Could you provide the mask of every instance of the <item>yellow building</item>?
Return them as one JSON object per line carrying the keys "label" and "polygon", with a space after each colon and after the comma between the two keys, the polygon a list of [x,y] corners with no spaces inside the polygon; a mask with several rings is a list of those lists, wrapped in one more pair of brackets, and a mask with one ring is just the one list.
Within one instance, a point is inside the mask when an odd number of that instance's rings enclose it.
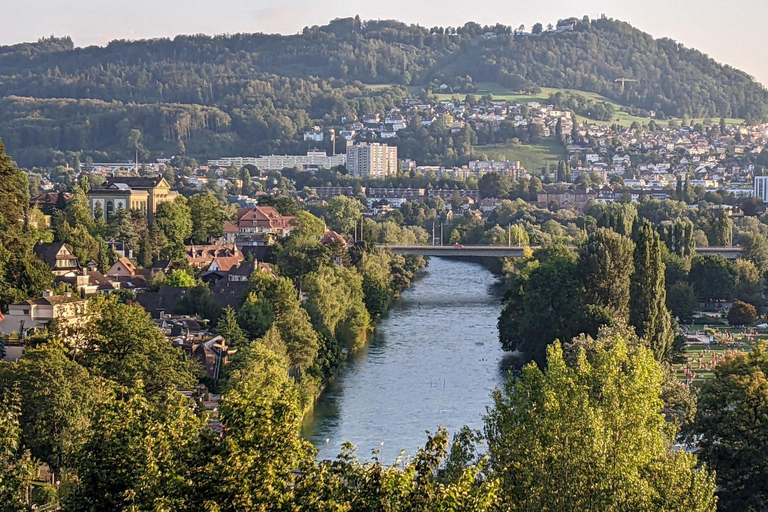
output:
{"label": "yellow building", "polygon": [[178,192],[170,190],[170,186],[162,176],[149,176],[147,177],[117,177],[108,179],[102,188],[93,189],[88,193],[91,211],[95,218],[99,212],[108,219],[120,208],[141,211],[147,216],[148,220],[152,222],[158,205],[167,201],[172,201],[178,196]]}

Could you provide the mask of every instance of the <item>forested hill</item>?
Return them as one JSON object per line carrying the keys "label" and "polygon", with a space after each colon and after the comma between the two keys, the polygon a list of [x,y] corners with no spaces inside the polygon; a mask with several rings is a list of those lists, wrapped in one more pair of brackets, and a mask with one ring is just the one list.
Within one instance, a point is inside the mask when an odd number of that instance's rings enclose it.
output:
{"label": "forested hill", "polygon": [[[459,93],[472,92],[474,82],[494,82],[520,90],[537,86],[564,87],[600,93],[623,104],[669,116],[765,118],[768,111],[768,92],[748,75],[668,39],[656,39],[618,20],[569,19],[572,30],[531,35],[515,35],[519,29],[500,25],[487,28],[471,22],[459,28],[425,28],[392,21],[367,21],[352,18],[332,21],[328,26],[307,28],[300,34],[289,36],[249,34],[210,37],[201,35],[138,41],[113,41],[105,47],[76,48],[68,37],[0,48],[0,134],[10,151],[23,163],[43,163],[45,147],[65,151],[85,150],[130,153],[123,142],[132,129],[141,130],[146,148],[214,155],[226,153],[290,150],[300,131],[323,119],[328,121],[398,104],[408,92],[400,87],[369,89],[361,84],[386,84],[412,87],[411,92],[444,84]],[[614,79],[624,77],[638,80],[622,90]]]}

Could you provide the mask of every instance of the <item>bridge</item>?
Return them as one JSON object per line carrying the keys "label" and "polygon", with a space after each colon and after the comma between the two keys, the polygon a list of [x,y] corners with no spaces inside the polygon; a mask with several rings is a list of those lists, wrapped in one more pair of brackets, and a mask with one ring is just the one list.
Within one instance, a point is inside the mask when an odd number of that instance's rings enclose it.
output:
{"label": "bridge", "polygon": [[[378,248],[389,249],[395,254],[441,257],[484,257],[501,258],[505,257],[514,258],[523,256],[525,247],[521,246],[469,246],[455,245],[449,246],[427,245],[377,245]],[[719,255],[729,259],[737,259],[741,254],[741,247],[701,247],[696,249],[697,253],[703,255]],[[530,246],[530,250],[537,250],[539,246]]]}

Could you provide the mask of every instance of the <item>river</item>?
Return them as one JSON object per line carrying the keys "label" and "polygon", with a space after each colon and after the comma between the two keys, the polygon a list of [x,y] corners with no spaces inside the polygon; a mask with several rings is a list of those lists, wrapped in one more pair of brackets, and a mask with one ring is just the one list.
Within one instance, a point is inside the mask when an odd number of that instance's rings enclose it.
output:
{"label": "river", "polygon": [[507,368],[506,359],[498,341],[496,323],[501,307],[499,298],[494,292],[495,277],[480,264],[432,257],[428,266],[381,321],[371,342],[351,358],[339,377],[329,384],[305,422],[305,435],[319,450],[318,459],[332,459],[339,453],[341,442],[348,441],[357,446],[360,458],[367,461],[375,448],[381,450],[384,463],[392,464],[402,449],[411,456],[426,443],[425,430],[435,431],[438,425],[444,425],[452,435],[463,425],[482,429],[482,417],[491,401],[490,392],[503,382]]}

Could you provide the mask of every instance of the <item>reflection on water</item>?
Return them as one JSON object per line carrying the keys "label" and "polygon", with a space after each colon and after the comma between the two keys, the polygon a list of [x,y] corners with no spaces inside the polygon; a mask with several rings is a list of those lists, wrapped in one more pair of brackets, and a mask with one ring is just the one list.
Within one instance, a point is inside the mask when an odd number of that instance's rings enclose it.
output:
{"label": "reflection on water", "polygon": [[339,452],[341,442],[348,441],[358,446],[360,458],[368,458],[374,449],[383,449],[384,461],[391,464],[402,449],[412,456],[426,441],[425,430],[435,431],[438,425],[445,425],[452,434],[465,424],[475,428],[482,428],[482,415],[491,402],[490,393],[502,380],[509,363],[498,342],[496,323],[501,306],[498,297],[493,294],[494,277],[480,265],[466,262],[432,258],[428,268],[380,323],[374,338],[366,348],[354,356],[338,378],[328,386],[305,425],[305,435],[318,447],[320,459],[334,458]]}

